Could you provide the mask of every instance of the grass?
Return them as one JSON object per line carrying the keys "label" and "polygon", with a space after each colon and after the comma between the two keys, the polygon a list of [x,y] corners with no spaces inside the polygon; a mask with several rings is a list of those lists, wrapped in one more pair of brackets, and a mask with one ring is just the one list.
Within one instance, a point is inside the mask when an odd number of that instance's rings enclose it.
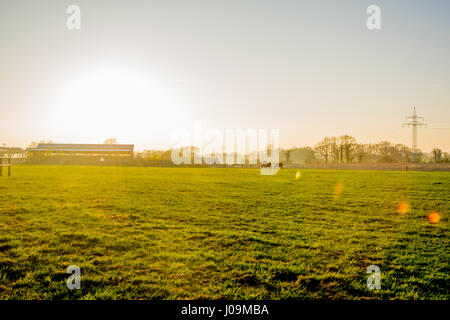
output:
{"label": "grass", "polygon": [[[274,176],[263,176],[253,169],[154,168],[55,166],[13,166],[13,177],[0,177],[0,299],[333,299],[449,299],[449,232],[448,225],[450,173],[426,172],[302,170],[301,179],[295,180],[296,170],[283,170]],[[70,264],[81,267],[81,290],[67,290],[65,270]],[[366,286],[367,267],[374,264],[381,268],[381,290],[369,291]],[[403,216],[396,213],[396,205],[401,201],[409,202],[412,210]],[[438,212],[442,219],[433,225],[426,217],[432,211]],[[339,183],[342,187],[341,193],[334,194]]]}

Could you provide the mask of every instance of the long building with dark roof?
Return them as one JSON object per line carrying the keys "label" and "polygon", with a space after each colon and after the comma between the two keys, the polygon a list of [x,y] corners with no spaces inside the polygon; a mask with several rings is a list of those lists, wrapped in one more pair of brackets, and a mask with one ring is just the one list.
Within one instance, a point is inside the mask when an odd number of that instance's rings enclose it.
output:
{"label": "long building with dark roof", "polygon": [[98,156],[128,156],[132,157],[134,154],[134,144],[66,144],[40,143],[37,147],[33,148],[27,148],[26,151],[30,153],[31,156],[36,155],[69,155]]}

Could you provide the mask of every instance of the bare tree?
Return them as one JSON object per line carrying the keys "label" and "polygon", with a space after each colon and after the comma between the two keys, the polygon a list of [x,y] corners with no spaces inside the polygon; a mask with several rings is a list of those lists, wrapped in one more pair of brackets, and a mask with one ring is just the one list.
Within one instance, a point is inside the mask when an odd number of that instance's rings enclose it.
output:
{"label": "bare tree", "polygon": [[291,153],[292,149],[287,149],[286,152],[286,164],[289,164],[291,160]]}
{"label": "bare tree", "polygon": [[118,144],[118,140],[115,138],[109,138],[105,140],[104,143],[105,144]]}
{"label": "bare tree", "polygon": [[438,148],[434,148],[432,151],[432,152],[434,159],[435,163],[437,163],[441,162],[442,156],[442,150]]}
{"label": "bare tree", "polygon": [[339,162],[340,154],[338,143],[336,137],[330,137],[329,140],[331,154],[333,157],[333,162],[337,163]]}
{"label": "bare tree", "polygon": [[342,163],[345,156],[345,162],[347,163],[351,162],[352,158],[352,153],[354,148],[356,144],[356,139],[353,137],[349,135],[343,135],[339,137],[338,142],[339,140],[340,161]]}
{"label": "bare tree", "polygon": [[316,144],[314,151],[316,152],[324,159],[325,163],[328,163],[330,154],[332,151],[332,142],[330,138],[329,137],[325,137],[323,140]]}
{"label": "bare tree", "polygon": [[369,154],[369,148],[367,144],[356,144],[354,148],[355,148],[355,155],[356,153],[358,163],[361,163],[366,160]]}
{"label": "bare tree", "polygon": [[38,143],[34,141],[33,141],[29,144],[29,148],[36,148],[38,145]]}

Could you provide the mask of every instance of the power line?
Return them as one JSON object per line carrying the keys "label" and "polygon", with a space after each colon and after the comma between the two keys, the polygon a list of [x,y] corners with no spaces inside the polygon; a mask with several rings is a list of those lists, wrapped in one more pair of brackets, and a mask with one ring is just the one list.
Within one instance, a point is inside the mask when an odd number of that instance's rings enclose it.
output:
{"label": "power line", "polygon": [[450,130],[450,127],[446,128],[428,128],[426,129],[435,130]]}

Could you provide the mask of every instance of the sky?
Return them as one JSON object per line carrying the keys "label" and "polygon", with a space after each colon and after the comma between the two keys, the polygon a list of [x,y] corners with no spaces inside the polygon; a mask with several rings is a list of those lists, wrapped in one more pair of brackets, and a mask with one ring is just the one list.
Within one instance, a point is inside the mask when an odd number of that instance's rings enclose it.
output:
{"label": "sky", "polygon": [[[350,134],[363,143],[389,141],[411,145],[411,129],[402,126],[414,106],[429,126],[419,130],[419,148],[429,152],[434,146],[450,152],[450,14],[450,1],[312,0],[180,0],[149,1],[19,0],[0,2],[0,144],[27,147],[31,141],[49,141],[64,143],[101,143],[108,138],[117,138],[120,143],[134,143],[137,149],[167,149],[171,147],[173,131],[192,128],[200,120],[205,129],[279,129],[281,147],[312,146],[324,137]],[[377,4],[381,10],[381,30],[369,30],[366,25],[368,5]],[[69,30],[65,24],[69,16],[65,11],[73,3],[81,8],[81,30]]]}

